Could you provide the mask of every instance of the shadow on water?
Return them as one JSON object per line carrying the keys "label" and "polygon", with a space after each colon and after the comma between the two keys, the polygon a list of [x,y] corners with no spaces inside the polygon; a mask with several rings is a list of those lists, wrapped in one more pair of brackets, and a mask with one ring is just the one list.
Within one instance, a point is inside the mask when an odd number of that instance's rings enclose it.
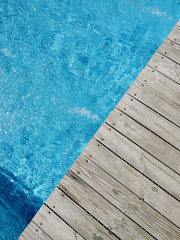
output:
{"label": "shadow on water", "polygon": [[[0,167],[0,213],[1,211],[0,220],[0,228],[1,234],[0,239],[4,240],[5,239],[13,240],[18,238],[18,237],[26,226],[31,220],[38,210],[42,203],[42,199],[35,197],[32,191],[26,186],[20,182],[18,180],[11,172],[4,169]],[[11,220],[14,219],[13,224],[9,227],[9,223],[13,221]],[[18,233],[14,236],[14,232]],[[16,229],[16,231],[13,230]]]}

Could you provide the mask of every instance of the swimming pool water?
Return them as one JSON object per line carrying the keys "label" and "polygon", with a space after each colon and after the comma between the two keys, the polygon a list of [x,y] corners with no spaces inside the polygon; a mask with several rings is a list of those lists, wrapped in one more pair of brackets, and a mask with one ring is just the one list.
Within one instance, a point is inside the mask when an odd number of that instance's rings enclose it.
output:
{"label": "swimming pool water", "polygon": [[17,239],[19,235],[26,226],[41,205],[46,199],[60,180],[66,173],[91,138],[140,72],[179,19],[180,1],[176,0],[159,1],[151,0],[98,0],[45,0],[41,1],[33,0],[0,0],[0,183],[0,239]]}

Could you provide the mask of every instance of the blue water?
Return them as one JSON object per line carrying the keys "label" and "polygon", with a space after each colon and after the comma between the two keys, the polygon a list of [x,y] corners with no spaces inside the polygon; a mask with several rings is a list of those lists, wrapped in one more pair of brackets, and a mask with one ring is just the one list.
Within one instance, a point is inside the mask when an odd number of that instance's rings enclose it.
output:
{"label": "blue water", "polygon": [[34,0],[0,0],[0,184],[0,239],[5,240],[17,239],[19,235],[34,215],[38,209],[70,167],[96,131],[126,91],[179,19],[180,7],[180,0],[133,0],[47,0],[40,1]]}

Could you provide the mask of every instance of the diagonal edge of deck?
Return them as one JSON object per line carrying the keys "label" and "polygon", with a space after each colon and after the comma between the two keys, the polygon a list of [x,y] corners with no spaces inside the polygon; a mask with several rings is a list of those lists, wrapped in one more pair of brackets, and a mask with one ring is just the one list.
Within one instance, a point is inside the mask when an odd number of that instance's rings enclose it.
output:
{"label": "diagonal edge of deck", "polygon": [[180,239],[180,217],[178,213],[180,206],[180,196],[179,192],[180,186],[180,121],[180,41],[180,20],[151,59],[119,103],[108,117],[79,157],[24,231],[19,239],[48,239],[137,239]]}

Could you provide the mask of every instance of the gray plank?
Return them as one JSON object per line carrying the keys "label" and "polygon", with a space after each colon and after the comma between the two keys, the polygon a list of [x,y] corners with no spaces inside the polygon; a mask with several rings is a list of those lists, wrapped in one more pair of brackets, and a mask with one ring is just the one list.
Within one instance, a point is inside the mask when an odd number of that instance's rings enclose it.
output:
{"label": "gray plank", "polygon": [[[179,151],[177,150],[169,144],[149,130],[119,110],[119,109],[115,108],[111,113],[106,120],[106,122],[114,128],[136,144],[156,158],[171,169],[177,173],[180,174],[180,170],[179,168],[180,164],[178,158],[179,160]],[[158,161],[154,158],[154,162],[155,166]],[[163,166],[162,169],[164,168]]]}
{"label": "gray plank", "polygon": [[82,240],[83,238],[75,231],[70,227],[60,218],[51,210],[47,207],[48,206],[43,205],[33,219],[33,222],[40,228],[51,238],[54,240],[65,240],[63,239],[70,240]]}
{"label": "gray plank", "polygon": [[[180,217],[178,211],[176,210],[180,208],[180,203],[174,198],[164,191],[159,187],[147,178],[133,168],[124,161],[108,150],[106,146],[111,146],[113,151],[120,156],[122,155],[121,152],[124,147],[131,153],[131,148],[125,146],[121,146],[121,141],[119,140],[117,141],[108,134],[108,132],[105,136],[103,132],[98,131],[98,136],[96,135],[99,141],[103,136],[104,140],[103,143],[105,147],[98,143],[94,144],[91,142],[89,143],[87,148],[82,152],[91,159],[112,176],[120,182],[134,193],[159,212],[176,225],[180,227]],[[140,163],[139,167],[142,169],[145,169],[145,163],[140,158]],[[137,159],[136,155],[132,154],[132,158],[135,160]],[[100,129],[102,130],[102,126]]]}
{"label": "gray plank", "polygon": [[178,209],[180,209],[180,175],[180,157],[179,153],[180,145],[180,114],[179,108],[180,102],[180,20],[160,47],[131,87],[95,135],[71,169],[38,212],[19,238],[23,240],[60,239],[66,240],[75,239],[91,239],[95,240],[110,239],[158,239],[162,240],[171,239],[180,239],[180,215]]}
{"label": "gray plank", "polygon": [[179,20],[176,25],[176,27],[180,27],[180,20]]}
{"label": "gray plank", "polygon": [[[175,82],[170,80],[169,78],[157,71],[158,67],[159,69],[159,65],[155,70],[148,66],[146,66],[135,81],[134,83],[140,87],[145,83],[145,86],[149,86],[150,87],[160,95],[164,96],[163,100],[164,100],[174,107],[172,108],[178,108],[179,110],[180,102],[180,85]],[[179,67],[179,75],[180,73],[180,65]],[[164,99],[165,97],[166,99],[166,100]],[[140,81],[141,79],[141,83]]]}
{"label": "gray plank", "polygon": [[[102,169],[101,163],[99,168],[99,162],[104,162],[104,158],[101,158],[101,154],[98,155],[98,159],[96,162],[96,156],[90,159],[83,154],[80,156],[72,167],[71,170],[77,175],[85,182],[94,189],[111,203],[119,209],[129,217],[136,222],[143,228],[153,236],[158,239],[166,240],[168,236],[172,239],[177,239],[180,234],[180,230],[159,213],[152,208],[141,199],[141,198],[134,194],[119,182],[113,178],[110,174]],[[97,148],[98,142],[94,140],[90,142],[92,147],[94,144],[94,148],[88,149],[91,151]],[[125,181],[129,181],[128,177],[130,174],[126,177],[126,171],[128,174],[128,165],[125,171],[122,176],[123,178],[125,175]],[[106,165],[111,166],[112,161],[115,158],[109,158]],[[78,188],[79,183],[75,181],[72,183],[75,184],[74,189]],[[100,143],[100,151],[104,149],[104,148]],[[106,148],[104,154],[107,154],[108,150]],[[106,170],[109,170],[109,167],[106,167]],[[112,167],[110,172],[114,170]],[[68,190],[69,192],[69,188],[66,184]],[[121,174],[119,171],[119,177]]]}
{"label": "gray plank", "polygon": [[17,239],[20,240],[28,240],[22,235]]}
{"label": "gray plank", "polygon": [[[42,238],[40,238],[37,236],[38,237],[34,236],[34,234],[33,233],[29,233],[29,231],[27,228],[26,231],[23,232],[23,235],[24,239],[29,240],[42,240]],[[29,234],[30,234],[30,235],[29,236]],[[19,239],[20,239],[20,238],[19,237]]]}
{"label": "gray plank", "polygon": [[111,128],[107,125],[103,124],[95,136],[99,141],[103,142],[104,145],[111,149],[132,166],[142,173],[154,182],[156,183],[171,194],[180,201],[180,177],[174,172],[167,167],[138,146],[115,130]]}
{"label": "gray plank", "polygon": [[149,108],[140,102],[135,99],[131,100],[133,98],[127,94],[125,94],[125,95],[119,103],[118,102],[117,108],[118,108],[123,111],[131,117],[158,135],[171,144],[179,150],[180,148],[180,131],[179,127],[178,127],[167,120],[160,115]]}
{"label": "gray plank", "polygon": [[59,216],[66,222],[82,236],[86,239],[108,239],[115,240],[119,239],[116,237],[102,225],[88,213],[83,209],[79,206],[65,194],[59,189],[56,188],[47,200],[46,203],[52,210],[54,205],[55,206],[54,210],[58,216]]}
{"label": "gray plank", "polygon": [[[127,92],[129,94],[133,97],[146,105],[166,118],[173,123],[180,127],[180,106],[176,104],[172,104],[174,103],[170,101],[166,97],[160,94],[155,90],[154,90],[145,83],[147,82],[145,82],[139,78],[140,79],[136,79],[136,80]],[[179,94],[180,96],[180,91]]]}
{"label": "gray plank", "polygon": [[41,230],[43,229],[40,229],[37,225],[32,222],[28,225],[28,228],[31,232],[30,231],[31,235],[32,235],[32,231],[35,237],[35,239],[38,239],[39,236],[39,238],[45,240],[43,239],[51,240],[49,239],[53,239],[51,238],[46,234]]}
{"label": "gray plank", "polygon": [[170,33],[167,38],[172,41],[180,45],[180,28],[178,27],[174,27]]}
{"label": "gray plank", "polygon": [[26,228],[23,233],[24,237],[28,240],[50,240],[53,238],[51,238],[46,234],[36,225],[32,222],[30,222],[30,223]]}
{"label": "gray plank", "polygon": [[[161,54],[157,52],[153,55],[153,56],[148,63],[148,65],[160,72],[166,76],[170,79],[180,84],[180,65],[176,63],[170,59],[169,59]],[[153,77],[153,74],[152,75]]]}
{"label": "gray plank", "polygon": [[[59,184],[59,187],[64,191],[76,202],[85,209],[95,218],[110,230],[117,236],[122,239],[140,240],[149,239],[155,239],[145,231],[138,225],[135,223],[124,214],[115,207],[109,202],[90,187],[83,181],[70,171],[69,171]],[[89,184],[89,180],[87,183]]]}
{"label": "gray plank", "polygon": [[177,44],[168,39],[166,39],[162,44],[157,51],[164,55],[165,56],[166,56],[178,64],[180,64],[180,45]]}

